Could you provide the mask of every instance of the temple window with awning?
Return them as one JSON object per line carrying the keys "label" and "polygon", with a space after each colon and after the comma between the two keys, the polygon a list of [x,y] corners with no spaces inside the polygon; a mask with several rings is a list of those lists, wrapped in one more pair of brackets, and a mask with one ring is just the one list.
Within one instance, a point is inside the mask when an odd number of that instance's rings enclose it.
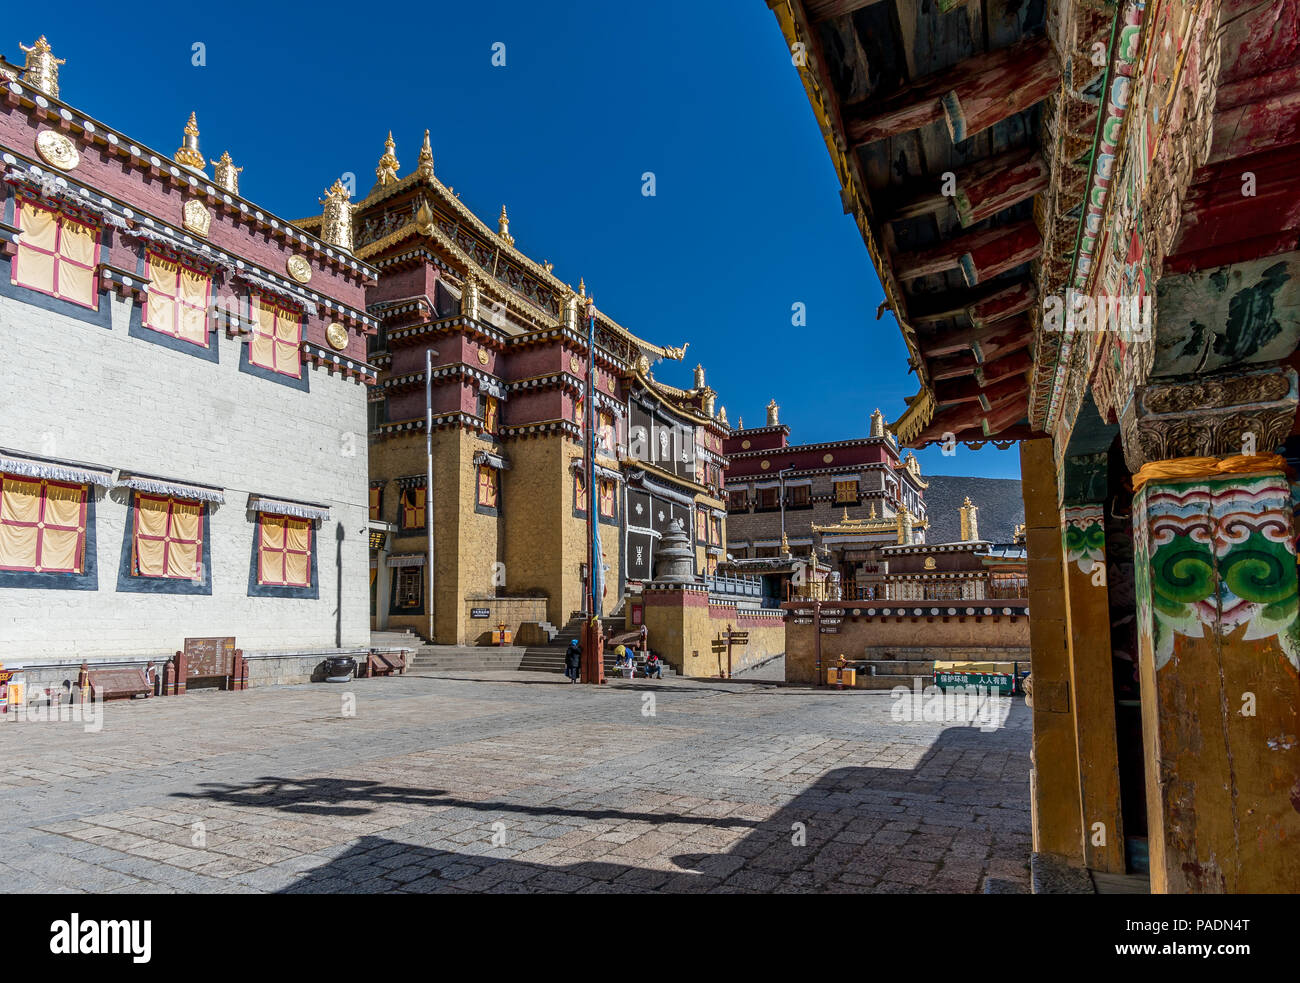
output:
{"label": "temple window with awning", "polygon": [[855,479],[849,480],[838,480],[834,482],[835,499],[836,503],[856,504],[859,499],[859,482]]}
{"label": "temple window with awning", "polygon": [[251,311],[253,330],[249,345],[249,363],[294,378],[300,378],[302,369],[300,350],[302,322],[301,314],[277,304],[265,297],[254,295],[251,301]]}
{"label": "temple window with awning", "polygon": [[22,475],[3,473],[0,477],[0,570],[78,574],[84,572],[88,487],[84,484],[39,479]]}
{"label": "temple window with awning", "polygon": [[260,586],[309,587],[312,583],[312,521],[285,515],[261,513],[259,533],[257,582]]}
{"label": "temple window with awning", "polygon": [[203,564],[202,522],[204,502],[137,492],[135,496],[132,539],[131,572],[133,576],[197,581],[202,578]]}
{"label": "temple window with awning", "polygon": [[211,289],[211,276],[176,260],[169,259],[156,252],[148,251],[146,261],[150,282],[142,318],[145,327],[204,347],[208,347],[207,314]]}
{"label": "temple window with awning", "polygon": [[98,310],[98,293],[96,271],[100,233],[97,227],[51,207],[28,200],[18,202],[18,222],[20,233],[16,240],[17,250],[12,266],[11,283],[92,309]]}
{"label": "temple window with awning", "polygon": [[615,504],[616,498],[614,481],[607,479],[600,479],[598,483],[599,501],[599,513],[602,518],[613,518],[617,512]]}
{"label": "temple window with awning", "polygon": [[498,505],[498,475],[496,470],[488,464],[481,464],[478,469],[478,494],[477,501],[479,506],[489,509],[496,509]]}
{"label": "temple window with awning", "polygon": [[403,490],[401,500],[401,525],[404,530],[419,530],[425,528],[426,520],[426,489],[422,487],[408,487]]}

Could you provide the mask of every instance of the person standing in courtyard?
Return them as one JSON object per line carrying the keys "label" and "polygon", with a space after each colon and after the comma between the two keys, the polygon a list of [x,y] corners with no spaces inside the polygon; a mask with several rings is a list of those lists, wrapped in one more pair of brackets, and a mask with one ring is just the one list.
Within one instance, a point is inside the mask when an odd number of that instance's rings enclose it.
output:
{"label": "person standing in courtyard", "polygon": [[581,647],[578,639],[572,639],[565,654],[565,674],[569,679],[571,683],[576,683],[579,678],[581,659]]}

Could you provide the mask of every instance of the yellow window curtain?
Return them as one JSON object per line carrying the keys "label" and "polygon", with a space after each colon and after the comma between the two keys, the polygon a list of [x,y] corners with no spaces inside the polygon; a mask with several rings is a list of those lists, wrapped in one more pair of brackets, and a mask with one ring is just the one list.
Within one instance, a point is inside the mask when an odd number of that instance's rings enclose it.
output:
{"label": "yellow window curtain", "polygon": [[405,490],[403,498],[403,526],[408,529],[425,527],[425,519],[426,488],[410,488]]}
{"label": "yellow window curtain", "polygon": [[279,310],[277,314],[276,336],[275,345],[276,371],[295,376],[300,375],[301,363],[299,354],[300,334],[300,322],[298,316],[286,310]]}
{"label": "yellow window curtain", "polygon": [[0,476],[0,568],[33,570],[37,564],[38,523],[40,518],[41,500],[41,483],[8,475]]}
{"label": "yellow window curtain", "polygon": [[283,583],[284,567],[285,518],[264,513],[261,517],[261,532],[259,550],[259,582],[274,584]]}
{"label": "yellow window curtain", "polygon": [[146,327],[168,333],[174,333],[176,316],[175,311],[179,265],[150,252],[147,264],[150,280],[149,292],[145,304],[144,323]]}
{"label": "yellow window curtain", "polygon": [[167,553],[167,576],[171,578],[195,580],[200,574],[202,504],[198,502],[173,500],[171,507],[171,517]]}
{"label": "yellow window curtain", "polygon": [[89,307],[96,306],[95,272],[97,235],[94,229],[64,216],[61,221],[58,273],[58,296]]}
{"label": "yellow window curtain", "polygon": [[250,344],[250,361],[258,366],[275,369],[275,310],[258,297],[252,300],[252,311],[254,328]]}
{"label": "yellow window curtain", "polygon": [[381,488],[372,486],[369,490],[369,518],[372,520],[380,520],[381,499],[380,498]]}
{"label": "yellow window curtain", "polygon": [[55,258],[57,243],[57,217],[54,212],[34,206],[24,200],[20,206],[20,236],[18,240],[18,251],[13,267],[12,282],[27,287],[51,294],[55,293]]}

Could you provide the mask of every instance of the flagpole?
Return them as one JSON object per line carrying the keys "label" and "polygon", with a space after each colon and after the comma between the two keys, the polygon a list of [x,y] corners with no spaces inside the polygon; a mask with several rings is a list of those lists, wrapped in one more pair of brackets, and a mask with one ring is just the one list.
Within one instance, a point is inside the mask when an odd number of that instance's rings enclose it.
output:
{"label": "flagpole", "polygon": [[588,298],[585,311],[588,321],[588,359],[585,389],[584,438],[587,478],[587,542],[588,554],[587,601],[588,613],[583,658],[584,667],[583,682],[599,684],[604,683],[603,662],[603,633],[601,619],[600,592],[603,581],[599,568],[601,558],[598,543],[598,497],[595,466],[595,387],[594,383],[595,363],[595,314],[594,299]]}

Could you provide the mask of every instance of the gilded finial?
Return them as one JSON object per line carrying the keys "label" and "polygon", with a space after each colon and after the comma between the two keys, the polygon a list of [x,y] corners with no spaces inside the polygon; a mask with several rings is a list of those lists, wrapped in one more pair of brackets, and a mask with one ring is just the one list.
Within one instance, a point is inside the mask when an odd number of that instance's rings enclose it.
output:
{"label": "gilded finial", "polygon": [[725,406],[722,406],[719,411],[718,419],[721,424],[725,426],[729,426]]}
{"label": "gilded finial", "polygon": [[424,132],[424,140],[418,156],[417,171],[420,175],[430,177],[434,175],[434,162],[430,140],[430,132],[427,128]]}
{"label": "gilded finial", "polygon": [[580,276],[579,296],[585,298],[586,294],[585,280]]}
{"label": "gilded finial", "polygon": [[31,47],[19,44],[20,49],[26,53],[26,59],[22,77],[23,81],[47,95],[55,98],[59,98],[58,66],[66,63],[64,59],[56,59],[45,36],[41,35]]}
{"label": "gilded finial", "polygon": [[242,171],[243,167],[235,167],[227,150],[219,160],[210,161],[214,166],[214,182],[224,190],[234,194],[238,194],[238,176]]}
{"label": "gilded finial", "polygon": [[509,232],[509,220],[507,214],[506,206],[503,203],[498,221],[499,231],[499,237],[508,244],[513,245],[514,239]]}
{"label": "gilded finial", "polygon": [[878,408],[873,411],[871,416],[870,431],[870,437],[879,438],[885,436],[884,420],[882,412]]}
{"label": "gilded finial", "polygon": [[349,252],[353,249],[353,229],[352,218],[353,206],[350,201],[351,194],[339,178],[325,193],[326,197],[319,202],[325,207],[322,215],[321,240]]}
{"label": "gilded finial", "polygon": [[769,403],[767,407],[767,426],[779,426],[779,407],[774,398]]}
{"label": "gilded finial", "polygon": [[175,161],[185,167],[200,173],[205,173],[205,159],[200,151],[199,144],[199,131],[195,113],[191,112],[189,119],[185,125],[182,145],[174,154]]}
{"label": "gilded finial", "polygon": [[870,512],[869,519],[877,519],[877,514],[875,502],[873,501],[870,507]]}
{"label": "gilded finial", "polygon": [[849,521],[849,517],[847,507],[848,506],[844,506],[841,522],[846,523]]}
{"label": "gilded finial", "polygon": [[397,180],[397,172],[400,164],[395,155],[395,143],[390,129],[385,144],[385,151],[379,160],[376,172],[378,186],[385,186]]}

